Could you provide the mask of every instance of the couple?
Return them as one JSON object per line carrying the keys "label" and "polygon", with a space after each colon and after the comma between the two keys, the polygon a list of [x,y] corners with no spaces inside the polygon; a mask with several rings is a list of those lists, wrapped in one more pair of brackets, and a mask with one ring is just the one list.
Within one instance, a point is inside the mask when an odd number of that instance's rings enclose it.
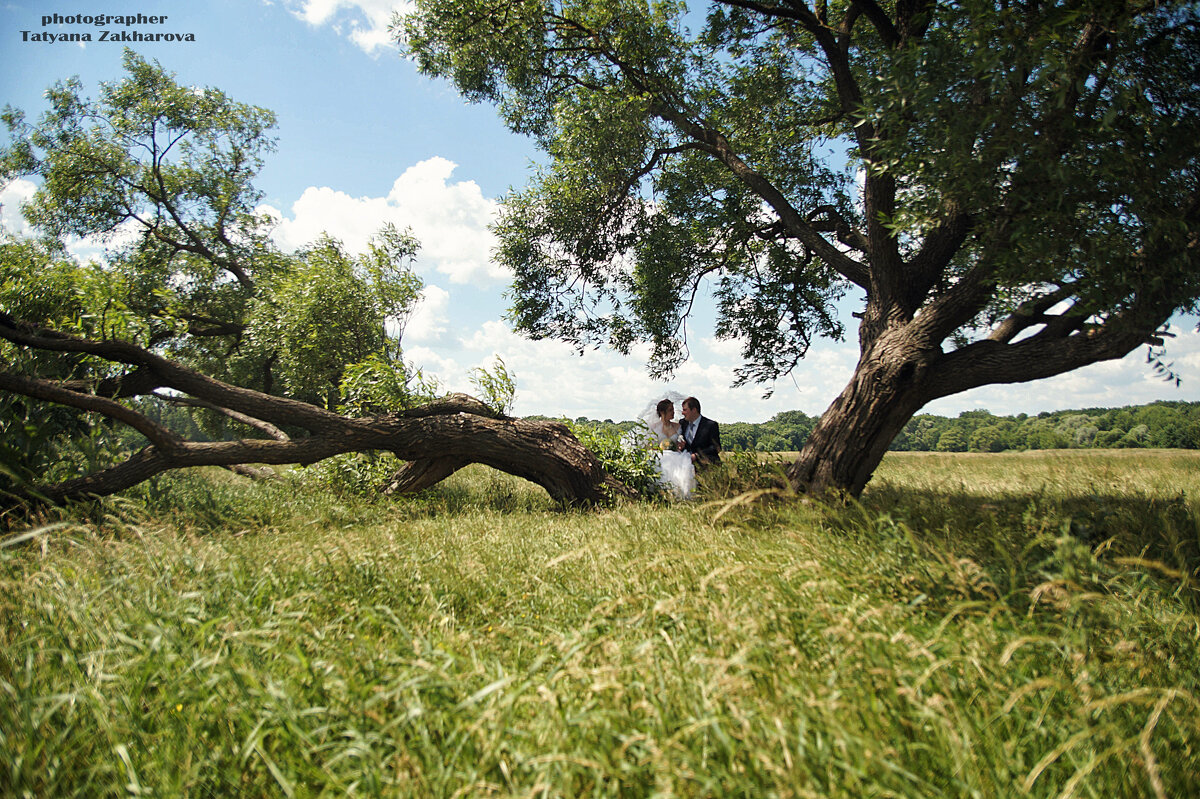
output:
{"label": "couple", "polygon": [[681,404],[682,421],[675,422],[675,400],[681,396],[672,392],[648,406],[641,416],[654,436],[654,443],[661,451],[658,456],[661,481],[676,496],[682,499],[689,498],[696,485],[696,467],[719,462],[720,442],[719,426],[716,422],[701,415],[699,401],[694,397],[683,398]]}

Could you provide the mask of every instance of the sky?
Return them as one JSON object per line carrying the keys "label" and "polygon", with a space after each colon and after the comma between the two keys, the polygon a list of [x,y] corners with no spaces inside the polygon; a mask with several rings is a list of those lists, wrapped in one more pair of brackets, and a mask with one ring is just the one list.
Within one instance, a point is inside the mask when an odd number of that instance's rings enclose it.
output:
{"label": "sky", "polygon": [[[491,106],[467,104],[447,82],[423,77],[393,46],[387,28],[393,12],[407,6],[394,0],[123,0],[119,3],[25,0],[0,0],[0,104],[20,108],[33,120],[47,107],[42,94],[53,83],[78,75],[90,95],[101,81],[119,80],[124,46],[157,61],[183,84],[216,87],[238,101],[268,108],[276,113],[278,145],[256,181],[265,209],[278,219],[273,235],[281,246],[294,249],[327,232],[357,252],[386,221],[411,230],[423,245],[415,267],[427,286],[403,337],[405,358],[448,390],[472,392],[471,373],[502,358],[517,387],[514,414],[633,420],[650,400],[670,389],[701,398],[705,414],[720,421],[763,422],[785,409],[819,415],[847,383],[858,360],[852,313],[862,298],[844,303],[847,341],[816,343],[795,372],[771,385],[732,386],[741,355],[737,342],[715,340],[710,302],[688,328],[689,359],[667,383],[647,377],[648,348],[625,357],[606,350],[579,353],[563,342],[528,340],[514,333],[504,320],[509,273],[490,259],[494,240],[488,228],[506,191],[522,187],[540,155],[529,140],[506,131]],[[1183,378],[1180,386],[1162,381],[1148,366],[1144,347],[1124,358],[1033,383],[989,386],[936,401],[921,411],[948,416],[982,408],[1001,415],[1077,408],[1134,405],[1160,400],[1200,401],[1200,337],[1194,319],[1175,319],[1165,358]],[[36,185],[21,179],[0,188],[0,218],[9,232],[29,232],[18,211]],[[46,14],[166,17],[153,24],[46,24]],[[100,42],[102,30],[182,34],[180,42]],[[46,33],[92,33],[92,42],[44,41]],[[96,252],[78,242],[80,256]]]}

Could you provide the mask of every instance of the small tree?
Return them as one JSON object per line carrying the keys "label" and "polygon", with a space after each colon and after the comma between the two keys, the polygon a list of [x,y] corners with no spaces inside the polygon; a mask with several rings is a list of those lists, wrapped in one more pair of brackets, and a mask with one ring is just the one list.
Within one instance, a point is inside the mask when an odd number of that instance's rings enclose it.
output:
{"label": "small tree", "polygon": [[687,353],[685,323],[706,282],[716,300],[718,336],[742,342],[740,381],[768,381],[795,368],[815,337],[843,335],[834,304],[852,290],[865,296],[858,326],[860,357],[852,380],[824,413],[788,475],[798,489],[861,492],[892,440],[916,411],[933,400],[980,386],[1045,378],[1125,354],[1152,341],[1175,311],[1194,309],[1200,292],[1200,198],[1196,133],[1200,128],[1200,14],[1194,1],[1093,0],[710,0],[704,22],[680,1],[562,0],[497,4],[491,0],[417,0],[414,13],[396,18],[397,37],[426,74],[448,77],[469,99],[491,101],[512,130],[532,135],[549,158],[527,187],[506,197],[498,226],[499,258],[515,272],[510,318],[526,334],[627,351],[637,342],[653,343],[652,373],[668,374]]}

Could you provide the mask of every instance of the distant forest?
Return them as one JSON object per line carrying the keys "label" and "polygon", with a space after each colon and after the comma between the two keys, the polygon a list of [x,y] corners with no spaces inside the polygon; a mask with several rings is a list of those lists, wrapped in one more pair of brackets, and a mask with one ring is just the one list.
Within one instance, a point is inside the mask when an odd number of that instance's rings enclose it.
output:
{"label": "distant forest", "polygon": [[[1044,412],[1035,415],[997,416],[984,409],[963,412],[956,419],[923,413],[914,417],[892,443],[890,451],[988,452],[1079,448],[1171,448],[1200,449],[1200,402],[1159,401],[1148,405]],[[819,418],[799,411],[784,411],[764,423],[721,422],[721,440],[727,451],[787,451],[800,449]],[[625,432],[637,426],[637,422],[595,422],[581,417],[574,422]]]}

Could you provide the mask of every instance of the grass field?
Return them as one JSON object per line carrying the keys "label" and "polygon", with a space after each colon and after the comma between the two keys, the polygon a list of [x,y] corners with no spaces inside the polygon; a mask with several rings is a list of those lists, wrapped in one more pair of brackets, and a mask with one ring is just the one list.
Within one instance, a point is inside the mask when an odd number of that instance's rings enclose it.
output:
{"label": "grass field", "polygon": [[1200,795],[1200,452],[1074,451],[992,455],[890,453],[860,503],[836,508],[772,497],[741,503],[715,478],[704,502],[635,504],[591,512],[555,510],[540,488],[476,467],[423,496],[396,503],[334,496],[292,479],[255,485],[222,473],[186,474],[160,480],[129,498],[45,522],[53,527],[0,551],[0,796],[418,796],[1177,797]]}

